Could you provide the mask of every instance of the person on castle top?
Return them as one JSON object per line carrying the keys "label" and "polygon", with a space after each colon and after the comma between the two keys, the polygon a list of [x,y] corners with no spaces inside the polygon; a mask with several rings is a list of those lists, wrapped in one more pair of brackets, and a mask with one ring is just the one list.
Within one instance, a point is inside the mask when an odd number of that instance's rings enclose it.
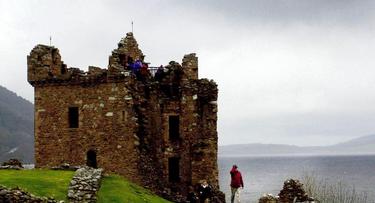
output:
{"label": "person on castle top", "polygon": [[162,64],[157,70],[155,74],[155,80],[160,81],[161,81],[164,75],[164,68]]}
{"label": "person on castle top", "polygon": [[148,65],[145,63],[143,63],[141,68],[140,69],[140,73],[142,77],[142,81],[145,81],[146,79],[150,74],[149,70],[148,69]]}
{"label": "person on castle top", "polygon": [[141,75],[140,77],[140,70],[142,66],[142,62],[139,60],[135,60],[137,61],[133,63],[131,67],[132,72],[134,76],[136,76],[137,79],[140,79]]}
{"label": "person on castle top", "polygon": [[231,178],[231,185],[230,183],[231,189],[231,203],[234,203],[235,197],[236,195],[237,197],[237,201],[240,202],[240,193],[239,188],[243,188],[244,186],[242,176],[239,170],[238,169],[237,165],[233,165],[233,166],[230,172]]}
{"label": "person on castle top", "polygon": [[142,64],[141,60],[137,60],[135,64],[136,71],[137,70],[139,70],[142,66]]}
{"label": "person on castle top", "polygon": [[212,191],[211,187],[207,182],[206,180],[202,180],[201,183],[198,188],[199,199],[200,201],[198,202],[203,203],[209,203],[209,200],[211,196]]}
{"label": "person on castle top", "polygon": [[134,65],[133,60],[130,56],[127,57],[126,66],[127,70],[132,70]]}

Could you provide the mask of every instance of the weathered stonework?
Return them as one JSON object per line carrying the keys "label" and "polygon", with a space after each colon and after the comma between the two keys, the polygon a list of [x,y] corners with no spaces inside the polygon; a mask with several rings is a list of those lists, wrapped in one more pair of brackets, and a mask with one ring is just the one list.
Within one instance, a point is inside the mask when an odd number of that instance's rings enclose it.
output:
{"label": "weathered stonework", "polygon": [[[193,54],[185,55],[181,65],[172,61],[166,66],[162,77],[157,79],[148,74],[141,80],[128,70],[127,63],[131,60],[144,60],[144,56],[132,34],[128,33],[118,44],[118,48],[112,51],[107,69],[90,66],[87,73],[75,68],[68,68],[63,62],[57,48],[38,44],[28,56],[28,80],[35,90],[35,151],[36,167],[41,168],[57,166],[66,163],[73,165],[83,165],[94,160],[98,167],[104,168],[108,172],[115,172],[164,196],[185,195],[189,186],[197,184],[201,179],[206,179],[214,188],[218,189],[217,145],[217,85],[213,80],[198,79],[198,58]],[[78,126],[71,126],[72,118],[69,117],[71,109],[78,109]],[[95,156],[90,158],[89,153]]]}
{"label": "weathered stonework", "polygon": [[76,171],[70,183],[68,190],[68,198],[70,203],[78,203],[82,202],[91,203],[95,203],[97,199],[97,193],[100,187],[100,185],[102,177],[102,173],[103,169],[96,169],[89,167],[82,167]]}
{"label": "weathered stonework", "polygon": [[48,197],[38,197],[34,195],[24,191],[19,188],[8,189],[8,188],[1,186],[0,187],[0,202],[3,203],[64,203],[64,201],[58,201]]}

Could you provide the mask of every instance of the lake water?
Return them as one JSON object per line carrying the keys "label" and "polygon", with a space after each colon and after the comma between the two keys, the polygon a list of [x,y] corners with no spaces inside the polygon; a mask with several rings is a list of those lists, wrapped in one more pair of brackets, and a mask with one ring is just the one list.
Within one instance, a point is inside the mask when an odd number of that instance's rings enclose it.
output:
{"label": "lake water", "polygon": [[289,178],[295,178],[300,179],[305,173],[314,173],[318,180],[323,179],[331,183],[336,183],[340,181],[354,187],[357,191],[366,192],[368,196],[371,200],[375,200],[375,155],[372,156],[305,156],[283,157],[219,157],[219,174],[220,188],[226,195],[228,202],[230,195],[230,178],[229,171],[233,164],[237,164],[244,178],[244,189],[241,195],[242,202],[255,202],[265,193],[270,193],[277,195],[282,188],[284,181]]}

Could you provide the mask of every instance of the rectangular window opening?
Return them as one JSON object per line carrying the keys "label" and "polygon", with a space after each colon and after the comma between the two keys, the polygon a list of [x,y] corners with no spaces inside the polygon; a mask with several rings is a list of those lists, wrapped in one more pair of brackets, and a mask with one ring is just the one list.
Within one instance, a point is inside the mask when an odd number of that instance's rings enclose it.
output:
{"label": "rectangular window opening", "polygon": [[69,128],[78,128],[79,126],[79,114],[78,107],[69,107],[68,115],[69,119]]}
{"label": "rectangular window opening", "polygon": [[180,182],[180,165],[179,167],[180,158],[178,157],[172,157],[168,159],[168,163],[169,179],[170,182]]}
{"label": "rectangular window opening", "polygon": [[123,122],[124,120],[125,122],[125,111],[122,111],[122,118],[121,116]]}
{"label": "rectangular window opening", "polygon": [[172,115],[174,116],[169,116],[169,139],[172,140],[178,140],[180,138],[179,127],[179,116],[177,115]]}

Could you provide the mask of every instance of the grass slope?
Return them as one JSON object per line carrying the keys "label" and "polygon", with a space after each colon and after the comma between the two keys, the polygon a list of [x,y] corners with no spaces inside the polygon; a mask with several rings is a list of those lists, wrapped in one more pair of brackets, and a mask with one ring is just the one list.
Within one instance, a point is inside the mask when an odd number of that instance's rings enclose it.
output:
{"label": "grass slope", "polygon": [[[57,200],[66,200],[67,191],[70,181],[73,176],[74,172],[69,171],[43,170],[36,169],[32,170],[0,170],[0,184],[9,188],[19,187],[26,191],[38,196],[54,197]],[[168,201],[151,193],[151,192],[139,186],[128,181],[122,177],[117,175],[111,175],[103,178],[101,186],[98,195],[98,203],[105,203],[109,202],[114,203],[119,202],[144,203],[170,203]]]}
{"label": "grass slope", "polygon": [[170,203],[166,200],[153,194],[149,191],[124,179],[124,178],[116,175],[112,175],[103,178],[99,192],[98,197],[98,203],[105,203],[109,202],[114,203],[126,202],[137,203]]}
{"label": "grass slope", "polygon": [[52,197],[58,200],[67,200],[66,196],[67,194],[67,189],[74,172],[70,171],[39,170],[35,169],[36,170],[0,170],[0,185],[3,185],[9,188],[13,188],[17,186],[28,192],[29,192],[37,196],[41,196]]}

